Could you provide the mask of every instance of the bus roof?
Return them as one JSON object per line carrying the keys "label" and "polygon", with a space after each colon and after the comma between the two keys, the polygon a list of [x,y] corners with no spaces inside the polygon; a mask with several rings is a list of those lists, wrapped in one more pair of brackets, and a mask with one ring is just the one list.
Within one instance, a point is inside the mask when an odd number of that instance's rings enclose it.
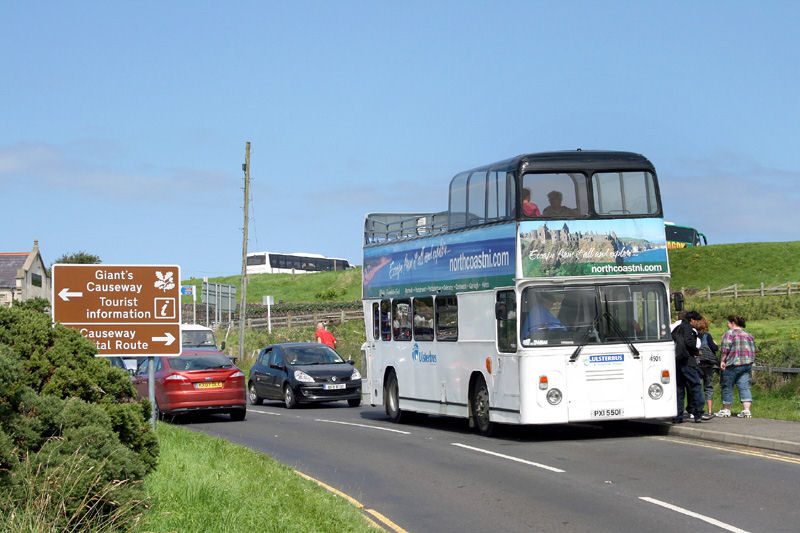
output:
{"label": "bus roof", "polygon": [[542,170],[560,170],[564,169],[577,170],[646,170],[655,173],[655,168],[649,160],[642,155],[631,152],[590,150],[575,150],[573,151],[554,151],[525,154],[470,170],[469,172],[484,170],[518,170],[522,172]]}

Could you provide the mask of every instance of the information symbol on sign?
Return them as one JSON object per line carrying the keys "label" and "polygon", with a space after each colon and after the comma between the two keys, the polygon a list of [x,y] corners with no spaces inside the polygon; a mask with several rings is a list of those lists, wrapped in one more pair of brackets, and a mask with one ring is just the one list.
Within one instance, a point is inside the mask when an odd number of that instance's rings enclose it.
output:
{"label": "information symbol on sign", "polygon": [[154,298],[155,308],[155,318],[160,319],[174,319],[176,316],[176,310],[177,308],[175,298]]}

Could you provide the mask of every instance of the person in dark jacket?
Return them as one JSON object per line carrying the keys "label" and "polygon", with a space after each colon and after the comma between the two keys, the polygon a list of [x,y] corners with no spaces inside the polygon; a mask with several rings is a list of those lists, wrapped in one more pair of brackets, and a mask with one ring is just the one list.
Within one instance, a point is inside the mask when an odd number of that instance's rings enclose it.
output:
{"label": "person in dark jacket", "polygon": [[700,423],[702,419],[704,403],[703,384],[697,361],[699,355],[697,334],[692,325],[692,321],[699,321],[703,317],[695,311],[689,311],[684,314],[679,315],[680,321],[672,331],[672,337],[675,343],[676,363],[677,409],[676,417],[672,422],[677,423],[683,423],[684,397],[684,392],[688,393],[687,411],[693,416],[695,423]]}
{"label": "person in dark jacket", "polygon": [[719,368],[719,360],[717,354],[719,347],[714,341],[709,331],[710,325],[709,321],[705,316],[699,321],[693,322],[693,325],[697,331],[701,344],[700,348],[699,364],[701,377],[703,381],[705,401],[706,399],[707,412],[704,416],[704,420],[713,418],[713,377],[715,370]]}

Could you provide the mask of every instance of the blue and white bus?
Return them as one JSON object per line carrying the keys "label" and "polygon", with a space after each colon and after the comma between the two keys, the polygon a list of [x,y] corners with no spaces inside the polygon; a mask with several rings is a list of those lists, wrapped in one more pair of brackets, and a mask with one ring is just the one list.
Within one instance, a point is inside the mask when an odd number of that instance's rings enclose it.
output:
{"label": "blue and white bus", "polygon": [[676,413],[674,349],[670,334],[668,258],[656,170],[647,158],[630,152],[566,151],[524,155],[457,174],[450,182],[448,210],[434,213],[372,214],[366,216],[363,255],[363,304],[367,339],[363,347],[364,375],[363,402],[384,407],[391,420],[400,420],[407,411],[463,417],[482,434],[490,434],[494,423],[537,424],[673,417]]}

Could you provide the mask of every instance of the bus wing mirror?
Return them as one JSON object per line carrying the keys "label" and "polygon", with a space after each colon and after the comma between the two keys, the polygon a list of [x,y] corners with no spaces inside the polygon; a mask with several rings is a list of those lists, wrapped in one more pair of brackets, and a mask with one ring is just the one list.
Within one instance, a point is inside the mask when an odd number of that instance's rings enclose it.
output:
{"label": "bus wing mirror", "polygon": [[508,320],[508,311],[507,306],[505,302],[496,302],[495,307],[495,312],[496,320]]}
{"label": "bus wing mirror", "polygon": [[683,310],[684,304],[684,295],[680,292],[677,292],[673,293],[673,300],[674,302],[675,310],[679,312]]}

